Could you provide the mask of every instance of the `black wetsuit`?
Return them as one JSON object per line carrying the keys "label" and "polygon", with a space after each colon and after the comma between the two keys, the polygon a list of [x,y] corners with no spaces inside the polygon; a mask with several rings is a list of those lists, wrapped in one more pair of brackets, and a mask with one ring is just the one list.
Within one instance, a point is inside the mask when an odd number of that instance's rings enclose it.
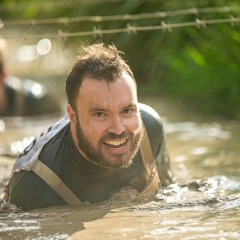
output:
{"label": "black wetsuit", "polygon": [[[144,176],[145,171],[140,153],[138,153],[134,160],[132,165],[128,168],[112,171],[96,165],[87,160],[80,154],[75,145],[72,137],[69,123],[64,128],[45,145],[39,156],[39,160],[43,162],[57,174],[62,180],[75,194],[82,202],[96,203],[106,200],[125,186],[131,186],[141,192],[146,184]],[[8,187],[9,193],[8,201],[26,210],[51,206],[56,205],[62,205],[66,203],[57,193],[32,171],[22,171],[14,173],[12,178]],[[146,127],[149,137],[162,185],[167,185],[173,182],[170,166],[170,161],[165,146],[165,141],[162,123],[156,112],[152,109],[145,105],[140,105],[140,109],[143,121]]]}
{"label": "black wetsuit", "polygon": [[36,115],[49,114],[60,113],[61,111],[60,105],[56,102],[54,98],[48,94],[45,87],[41,84],[37,82],[28,79],[22,80],[13,76],[8,76],[6,83],[7,105],[4,112],[0,113],[1,116],[32,116]]}

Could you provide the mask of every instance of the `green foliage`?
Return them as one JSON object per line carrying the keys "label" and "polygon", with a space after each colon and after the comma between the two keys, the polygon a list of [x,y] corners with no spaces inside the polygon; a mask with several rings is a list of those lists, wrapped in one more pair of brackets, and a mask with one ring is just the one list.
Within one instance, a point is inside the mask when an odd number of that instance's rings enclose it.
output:
{"label": "green foliage", "polygon": [[[126,57],[134,72],[139,85],[139,92],[158,93],[183,102],[189,107],[208,114],[215,114],[225,117],[236,118],[240,117],[240,24],[231,25],[230,23],[218,23],[210,25],[197,27],[186,27],[163,31],[159,30],[145,31],[134,33],[121,33],[98,36],[89,36],[78,38],[70,38],[65,41],[66,46],[78,46],[80,41],[92,43],[100,40],[107,43],[115,43],[119,49],[125,52]],[[221,0],[183,1],[171,0],[167,1],[159,0],[134,0],[98,1],[94,0],[84,1],[64,1],[60,0],[56,1],[42,0],[41,2],[32,0],[26,1],[8,0],[2,1],[5,5],[0,5],[0,13],[5,19],[37,19],[88,16],[98,16],[163,12],[197,8],[236,6],[240,5],[237,0]],[[125,28],[127,24],[138,26],[153,26],[160,25],[162,21],[166,23],[176,23],[193,22],[197,19],[218,19],[234,17],[239,17],[239,10],[232,13],[215,11],[211,13],[183,14],[169,16],[161,19],[157,18],[152,18],[133,20],[125,20],[101,22],[86,22],[66,24],[58,24],[46,26],[40,26],[28,27],[29,33],[41,32],[48,33],[56,32],[60,29],[69,32],[91,31],[94,26],[101,26],[101,29],[116,29]],[[1,8],[15,3],[18,8]],[[24,26],[18,29],[26,31],[26,27]]]}
{"label": "green foliage", "polygon": [[167,91],[169,96],[173,96],[177,99],[183,100],[189,107],[195,108],[210,114],[216,114],[227,117],[233,118],[239,116],[240,110],[240,76],[239,78],[240,66],[238,63],[240,60],[240,49],[239,43],[240,39],[231,36],[236,36],[237,29],[224,25],[226,26],[213,26],[203,30],[199,30],[197,34],[193,35],[192,42],[185,45],[177,54],[173,52],[169,53],[167,50],[164,54],[165,64],[167,64],[170,70],[166,72],[165,78],[168,79],[165,83],[164,89]]}

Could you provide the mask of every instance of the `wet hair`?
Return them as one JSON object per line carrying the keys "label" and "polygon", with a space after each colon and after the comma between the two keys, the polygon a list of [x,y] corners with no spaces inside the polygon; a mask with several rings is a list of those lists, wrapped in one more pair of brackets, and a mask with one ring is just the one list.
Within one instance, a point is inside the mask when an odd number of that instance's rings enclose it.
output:
{"label": "wet hair", "polygon": [[134,75],[129,66],[122,57],[123,53],[116,48],[113,44],[109,45],[105,45],[102,43],[97,43],[92,45],[87,46],[83,46],[79,53],[79,55],[76,60],[70,72],[67,77],[66,82],[66,91],[68,102],[72,107],[72,108],[76,110],[76,103],[78,95],[79,89],[84,78],[87,77],[92,78],[96,80],[103,80],[109,83],[114,81],[118,78],[124,73],[126,73],[135,81]]}

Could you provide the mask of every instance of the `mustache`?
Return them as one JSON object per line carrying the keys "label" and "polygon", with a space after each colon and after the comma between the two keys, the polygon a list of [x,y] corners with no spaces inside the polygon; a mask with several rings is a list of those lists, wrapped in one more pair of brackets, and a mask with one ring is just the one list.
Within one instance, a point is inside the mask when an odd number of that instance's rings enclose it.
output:
{"label": "mustache", "polygon": [[121,134],[109,133],[105,135],[102,139],[102,141],[114,140],[122,138],[128,138],[130,137],[130,133],[129,133],[125,131],[121,133]]}

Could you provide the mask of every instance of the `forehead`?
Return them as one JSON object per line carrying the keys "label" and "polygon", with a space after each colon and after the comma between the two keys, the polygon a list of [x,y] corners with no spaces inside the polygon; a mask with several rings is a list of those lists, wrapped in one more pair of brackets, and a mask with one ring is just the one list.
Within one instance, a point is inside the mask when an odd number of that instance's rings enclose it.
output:
{"label": "forehead", "polygon": [[112,82],[108,82],[104,80],[99,80],[86,77],[83,81],[79,91],[78,101],[78,105],[84,105],[90,107],[112,108],[116,108],[117,106],[122,107],[126,106],[130,104],[136,104],[137,100],[136,84],[132,78],[127,74],[123,74],[121,77]]}

